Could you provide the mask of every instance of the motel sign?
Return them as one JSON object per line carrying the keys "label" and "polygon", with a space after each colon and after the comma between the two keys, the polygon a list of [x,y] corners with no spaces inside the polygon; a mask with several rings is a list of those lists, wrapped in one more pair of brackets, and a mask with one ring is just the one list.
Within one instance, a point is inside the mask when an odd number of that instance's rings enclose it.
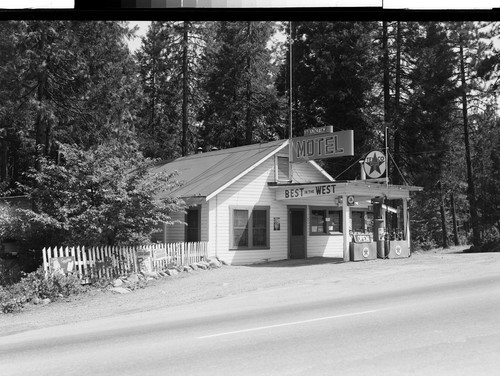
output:
{"label": "motel sign", "polygon": [[308,135],[303,137],[299,137],[292,139],[292,162],[301,162],[311,160],[354,155],[354,139],[353,130],[347,130],[338,132]]}

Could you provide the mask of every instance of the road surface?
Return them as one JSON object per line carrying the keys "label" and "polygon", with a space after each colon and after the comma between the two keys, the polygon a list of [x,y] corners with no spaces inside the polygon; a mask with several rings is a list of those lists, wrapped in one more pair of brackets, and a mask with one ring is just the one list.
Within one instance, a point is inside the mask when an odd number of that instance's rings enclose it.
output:
{"label": "road surface", "polygon": [[458,273],[444,277],[429,278],[400,284],[392,282],[359,284],[339,289],[338,281],[307,281],[303,285],[261,290],[198,303],[47,328],[0,337],[0,374],[4,376],[17,375],[204,375],[495,375],[500,369],[500,275],[490,268],[483,275],[462,275]]}

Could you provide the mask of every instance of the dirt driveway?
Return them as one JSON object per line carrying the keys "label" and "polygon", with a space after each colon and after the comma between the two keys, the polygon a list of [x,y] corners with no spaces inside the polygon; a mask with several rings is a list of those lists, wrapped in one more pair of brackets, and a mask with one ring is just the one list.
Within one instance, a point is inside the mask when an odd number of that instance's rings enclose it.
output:
{"label": "dirt driveway", "polygon": [[332,285],[332,294],[351,294],[378,286],[398,288],[411,284],[412,280],[428,279],[430,287],[435,281],[460,274],[465,278],[492,273],[500,273],[500,253],[465,254],[461,252],[465,247],[455,247],[447,250],[438,250],[414,254],[408,259],[379,260],[345,263],[340,260],[317,258],[305,260],[291,260],[248,266],[225,266],[220,269],[184,273],[174,277],[167,277],[150,282],[147,287],[122,295],[113,293],[106,289],[44,306],[28,306],[23,312],[15,314],[0,314],[0,336],[22,331],[61,324],[135,312],[139,312],[180,305],[271,288],[289,287],[295,285],[327,283]]}

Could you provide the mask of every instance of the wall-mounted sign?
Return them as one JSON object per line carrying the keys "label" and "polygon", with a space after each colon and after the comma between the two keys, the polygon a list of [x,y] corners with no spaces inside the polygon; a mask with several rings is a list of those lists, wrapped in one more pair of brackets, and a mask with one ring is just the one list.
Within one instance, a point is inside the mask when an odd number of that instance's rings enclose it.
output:
{"label": "wall-mounted sign", "polygon": [[273,219],[274,227],[274,231],[280,231],[280,217],[274,217]]}
{"label": "wall-mounted sign", "polygon": [[355,200],[354,196],[350,195],[351,196],[347,196],[347,205],[350,206],[354,206],[355,204]]}
{"label": "wall-mounted sign", "polygon": [[50,259],[50,264],[52,272],[69,273],[73,272],[75,265],[75,257],[69,256],[71,257],[58,257]]}
{"label": "wall-mounted sign", "polygon": [[354,237],[354,241],[357,243],[371,243],[372,241],[372,236],[368,234],[355,234]]}
{"label": "wall-mounted sign", "polygon": [[325,134],[315,134],[292,139],[292,162],[299,162],[311,160],[347,156],[354,156],[354,139],[353,130],[346,130],[348,131],[343,131]]}
{"label": "wall-mounted sign", "polygon": [[375,179],[379,178],[385,174],[386,168],[386,163],[385,156],[382,152],[378,151],[372,151],[367,154],[364,160],[363,167],[367,177],[370,178]]}
{"label": "wall-mounted sign", "polygon": [[[159,248],[157,249],[153,249],[152,253],[153,257],[154,260],[158,260],[167,259],[167,253],[166,248]],[[148,256],[144,257],[147,258],[147,257]]]}
{"label": "wall-mounted sign", "polygon": [[286,187],[277,189],[276,194],[276,200],[294,199],[312,197],[332,195],[336,194],[335,193],[335,184],[318,184],[316,185],[312,185],[292,187]]}
{"label": "wall-mounted sign", "polygon": [[148,250],[138,250],[136,254],[137,256],[137,260],[138,266],[140,271],[149,272],[153,271],[152,270],[152,252]]}
{"label": "wall-mounted sign", "polygon": [[333,126],[324,126],[322,127],[318,127],[306,129],[304,131],[304,136],[314,135],[328,133],[333,133]]}

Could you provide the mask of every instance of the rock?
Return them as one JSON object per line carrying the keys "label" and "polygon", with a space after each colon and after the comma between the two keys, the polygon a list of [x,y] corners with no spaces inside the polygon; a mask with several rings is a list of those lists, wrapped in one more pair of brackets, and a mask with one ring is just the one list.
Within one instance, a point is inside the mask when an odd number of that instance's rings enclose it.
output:
{"label": "rock", "polygon": [[146,280],[151,279],[157,279],[158,277],[158,273],[155,272],[143,271],[142,274],[146,279]]}
{"label": "rock", "polygon": [[229,264],[223,260],[219,259],[217,259],[221,264],[226,266]]}
{"label": "rock", "polygon": [[42,299],[42,301],[41,301],[43,305],[49,304],[51,303],[51,299],[49,298],[44,298],[46,299]]}
{"label": "rock", "polygon": [[166,277],[167,275],[165,272],[161,271],[158,272],[158,273],[160,277]]}
{"label": "rock", "polygon": [[41,299],[39,297],[35,297],[32,299],[32,303],[36,305],[40,304],[41,303]]}
{"label": "rock", "polygon": [[187,273],[191,272],[191,268],[188,266],[184,266],[183,269],[184,272],[189,272]]}
{"label": "rock", "polygon": [[209,266],[209,262],[207,261],[201,261],[197,264],[201,264],[207,266],[208,269]]}
{"label": "rock", "polygon": [[114,293],[121,294],[125,294],[130,293],[131,290],[127,289],[128,288],[118,287],[114,287],[109,290],[113,292]]}
{"label": "rock", "polygon": [[212,268],[220,268],[222,265],[219,261],[215,259],[211,259],[209,262],[209,266]]}
{"label": "rock", "polygon": [[199,268],[204,270],[208,269],[208,264],[202,263],[203,262],[199,262],[194,264],[195,265]]}
{"label": "rock", "polygon": [[192,263],[194,264],[190,264],[190,268],[194,270],[198,270],[199,268],[196,263]]}
{"label": "rock", "polygon": [[135,273],[130,274],[127,278],[127,280],[128,282],[133,284],[134,283],[138,283],[139,281],[139,275]]}
{"label": "rock", "polygon": [[112,283],[113,287],[119,287],[123,285],[123,281],[119,278],[117,279],[115,279]]}
{"label": "rock", "polygon": [[165,272],[167,275],[172,276],[178,275],[180,273],[175,269],[167,269]]}
{"label": "rock", "polygon": [[176,270],[179,272],[183,272],[184,270],[184,266],[182,265],[180,265],[176,267]]}

